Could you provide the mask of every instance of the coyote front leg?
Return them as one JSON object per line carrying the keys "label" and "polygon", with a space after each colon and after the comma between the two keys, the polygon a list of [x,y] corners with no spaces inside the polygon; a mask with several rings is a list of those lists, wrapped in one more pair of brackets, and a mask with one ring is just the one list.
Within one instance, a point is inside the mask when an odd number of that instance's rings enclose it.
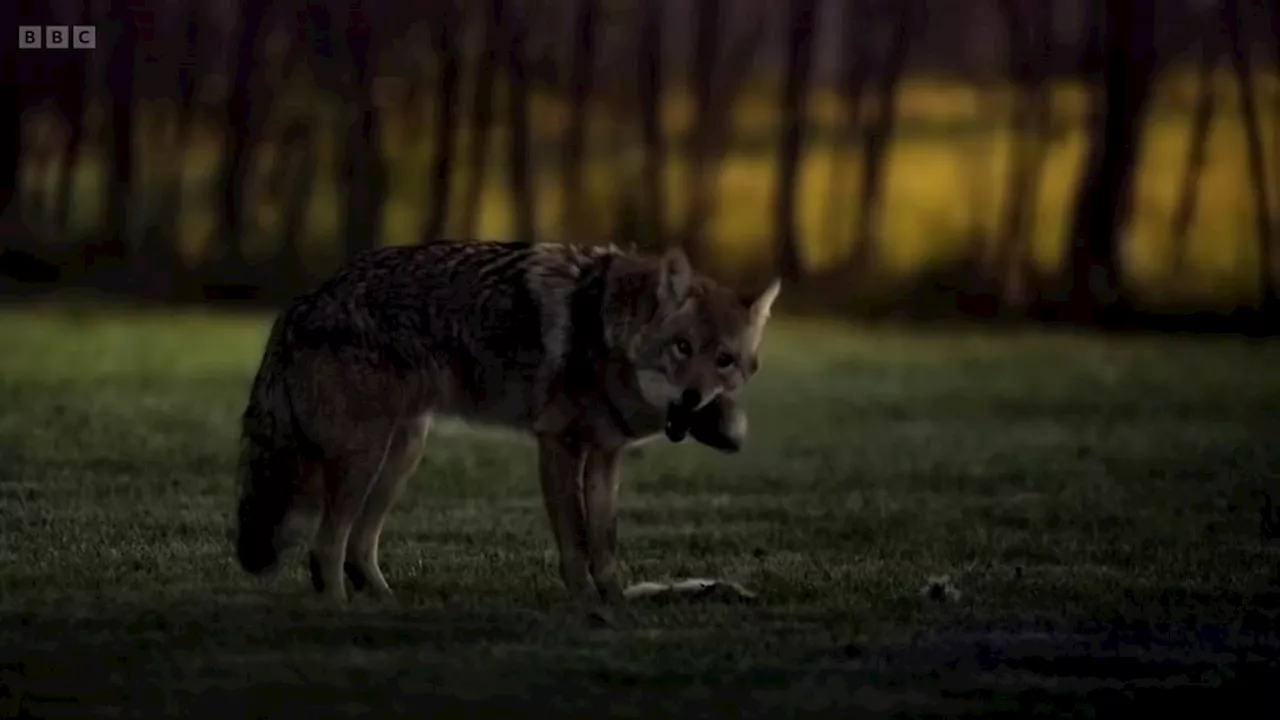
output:
{"label": "coyote front leg", "polygon": [[582,487],[584,456],[580,445],[545,435],[538,438],[539,472],[542,491],[559,554],[560,575],[567,590],[576,599],[588,599],[593,588],[587,564],[584,513]]}
{"label": "coyote front leg", "polygon": [[587,454],[583,476],[583,489],[587,530],[587,546],[591,573],[600,596],[606,601],[612,603],[620,602],[623,598],[615,555],[616,547],[617,499],[620,479],[618,450],[591,449]]}

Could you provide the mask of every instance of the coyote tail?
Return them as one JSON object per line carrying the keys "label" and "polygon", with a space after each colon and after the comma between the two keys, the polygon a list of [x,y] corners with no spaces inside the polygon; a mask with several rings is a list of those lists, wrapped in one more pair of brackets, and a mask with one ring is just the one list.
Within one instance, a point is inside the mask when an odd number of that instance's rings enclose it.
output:
{"label": "coyote tail", "polygon": [[237,557],[242,568],[251,574],[260,575],[274,569],[281,553],[291,544],[282,529],[295,504],[295,496],[303,488],[304,478],[300,478],[301,456],[295,416],[285,381],[289,360],[288,339],[291,310],[285,310],[274,323],[242,417],[241,446],[238,471],[238,496],[235,537]]}

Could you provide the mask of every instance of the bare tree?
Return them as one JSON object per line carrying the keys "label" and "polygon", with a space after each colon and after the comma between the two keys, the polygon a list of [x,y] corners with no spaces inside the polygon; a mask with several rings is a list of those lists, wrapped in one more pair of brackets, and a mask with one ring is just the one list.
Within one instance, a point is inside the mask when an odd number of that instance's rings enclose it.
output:
{"label": "bare tree", "polygon": [[664,181],[666,146],[662,123],[663,75],[663,40],[662,25],[666,0],[641,0],[642,8],[640,23],[638,49],[638,99],[642,142],[644,151],[641,185],[642,208],[640,216],[650,219],[641,232],[650,246],[665,245],[666,227],[666,193]]}
{"label": "bare tree", "polygon": [[1156,69],[1154,57],[1155,0],[1130,0],[1120,1],[1090,0],[1104,5],[1099,14],[1105,19],[1102,35],[1102,106],[1092,114],[1088,153],[1074,202],[1068,237],[1070,286],[1066,316],[1078,322],[1094,323],[1123,308],[1125,300],[1118,271],[1119,241],[1132,205],[1132,182]]}
{"label": "bare tree", "polygon": [[464,188],[460,223],[463,237],[472,237],[476,231],[481,199],[487,173],[493,111],[495,69],[502,46],[502,14],[503,0],[485,0],[481,4],[482,10],[483,40],[474,84],[469,151],[467,162],[468,166],[467,183]]}
{"label": "bare tree", "polygon": [[176,142],[179,155],[179,168],[185,159],[185,155],[191,144],[193,127],[195,119],[195,99],[198,93],[198,79],[200,75],[199,59],[200,55],[200,38],[201,14],[198,4],[190,3],[184,25],[184,56],[178,71],[179,98],[176,133]]}
{"label": "bare tree", "polygon": [[587,126],[596,58],[597,17],[599,13],[599,0],[577,0],[572,23],[573,33],[573,48],[568,81],[569,116],[562,144],[561,170],[564,197],[563,218],[563,229],[571,238],[579,239],[587,233],[583,187],[583,161],[587,139]]}
{"label": "bare tree", "polygon": [[858,212],[851,265],[855,272],[865,272],[874,264],[877,253],[878,237],[880,230],[887,151],[891,143],[897,120],[898,87],[906,62],[916,19],[919,14],[918,0],[899,0],[893,4],[894,20],[886,53],[876,83],[876,97],[875,112],[868,125],[863,140],[863,154],[858,202]]}
{"label": "bare tree", "polygon": [[199,44],[199,28],[201,24],[201,4],[192,2],[184,7],[183,33],[179,41],[178,63],[174,78],[177,98],[173,144],[168,148],[167,167],[169,178],[162,193],[159,214],[152,229],[164,246],[151,249],[175,255],[182,209],[183,193],[183,173],[190,144],[195,117],[195,99],[197,91]]}
{"label": "bare tree", "polygon": [[997,244],[988,242],[992,233],[988,225],[993,204],[993,167],[998,135],[986,121],[988,110],[997,106],[1003,84],[987,60],[984,39],[975,39],[973,34],[986,29],[987,16],[984,11],[997,8],[986,4],[977,5],[964,17],[966,37],[964,51],[966,74],[971,80],[977,106],[972,128],[964,143],[964,162],[963,173],[960,179],[966,195],[966,219],[967,259],[977,267],[988,270],[990,278],[995,276]]}
{"label": "bare tree", "polygon": [[[1273,219],[1280,225],[1280,92],[1276,92],[1273,97],[1272,110],[1272,147],[1275,154],[1272,163],[1273,177],[1276,181],[1277,201],[1277,214]],[[1271,33],[1270,42],[1274,72],[1280,76],[1280,3],[1272,2],[1263,4],[1269,11],[1268,15]],[[1277,235],[1280,235],[1280,227],[1276,228]]]}
{"label": "bare tree", "polygon": [[[153,40],[155,50],[140,52],[138,100],[159,95],[176,100],[173,121],[174,134],[162,140],[143,139],[144,143],[161,151],[143,155],[164,179],[149,206],[150,212],[131,222],[137,239],[130,269],[135,280],[143,280],[147,292],[159,297],[171,297],[180,276],[185,270],[180,250],[183,179],[194,109],[196,78],[196,61],[200,3],[187,3],[178,8],[183,14],[176,18],[180,32],[157,33]],[[159,73],[147,74],[148,59],[158,56],[177,60]],[[148,12],[147,3],[134,2],[134,13]],[[151,18],[139,17],[140,24],[151,22]]]}
{"label": "bare tree", "polygon": [[694,51],[691,83],[693,87],[696,115],[689,155],[689,202],[681,240],[684,250],[695,265],[703,259],[706,228],[714,212],[716,203],[716,183],[730,128],[730,115],[735,99],[748,71],[763,30],[763,14],[757,6],[749,29],[722,49],[722,29],[725,23],[722,0],[700,0],[695,6]]}
{"label": "bare tree", "polygon": [[[12,110],[0,114],[0,141],[10,151],[0,151],[0,219],[18,221],[18,209],[17,205],[19,169],[22,146],[22,121],[24,113],[30,104],[29,93],[25,87],[24,70],[29,66],[21,62],[17,44],[11,39],[0,47],[0,103]],[[18,16],[25,18],[30,17],[26,11],[34,9],[32,0],[20,0],[16,3],[4,3],[0,11],[8,27],[18,26]]]}
{"label": "bare tree", "polygon": [[[54,217],[55,229],[60,234],[65,234],[69,228],[71,215],[71,197],[75,182],[75,171],[81,152],[85,131],[84,117],[88,87],[89,53],[74,53],[63,61],[66,73],[60,94],[60,103],[63,117],[68,129],[68,137],[62,154]],[[83,0],[78,22],[84,25],[91,25],[93,9],[90,0]]]}
{"label": "bare tree", "polygon": [[1010,122],[1012,151],[1005,196],[1003,223],[997,239],[995,275],[999,278],[1005,304],[1015,308],[1027,301],[1027,275],[1031,263],[1030,245],[1039,193],[1050,137],[1050,124],[1052,117],[1051,94],[1046,66],[1052,53],[1053,31],[1053,4],[1048,0],[997,0],[1008,32],[1009,63],[1015,91]]}
{"label": "bare tree", "polygon": [[1247,155],[1255,208],[1254,213],[1258,246],[1258,279],[1263,313],[1270,314],[1280,311],[1280,298],[1277,294],[1271,238],[1272,227],[1265,164],[1265,154],[1259,124],[1252,65],[1249,50],[1241,36],[1240,0],[1223,0],[1222,19],[1228,36],[1230,61],[1240,94],[1240,109],[1245,130]]}
{"label": "bare tree", "polygon": [[303,236],[308,206],[312,195],[317,166],[314,137],[315,132],[309,121],[295,120],[284,129],[280,141],[283,154],[285,195],[283,204],[279,243],[275,261],[276,271],[282,286],[291,289],[301,288],[305,279],[306,271],[300,240]]}
{"label": "bare tree", "polygon": [[1100,85],[1105,61],[1105,52],[1103,32],[1106,14],[1105,10],[1106,0],[1083,0],[1083,8],[1079,16],[1081,24],[1080,30],[1081,42],[1077,69],[1082,75]]}
{"label": "bare tree", "polygon": [[460,34],[461,14],[453,0],[445,0],[433,6],[437,11],[431,20],[433,41],[439,65],[439,91],[437,103],[439,110],[433,147],[430,193],[427,204],[428,209],[422,231],[422,241],[436,240],[444,234],[452,185],[454,149],[458,123],[458,99],[460,80],[460,49],[456,38]]}
{"label": "bare tree", "polygon": [[776,193],[777,202],[775,220],[776,260],[780,273],[785,280],[798,280],[803,272],[795,214],[798,170],[801,162],[803,137],[807,127],[806,105],[815,35],[819,26],[818,3],[814,0],[791,0],[788,6],[788,34],[786,74],[782,90],[782,134]]}
{"label": "bare tree", "polygon": [[243,0],[240,6],[240,30],[230,91],[227,102],[227,124],[220,170],[221,188],[224,199],[221,233],[224,266],[240,271],[244,265],[244,219],[247,213],[246,194],[251,152],[258,136],[253,109],[253,80],[257,57],[258,42],[267,6],[258,0]]}
{"label": "bare tree", "polygon": [[[58,104],[60,94],[57,90],[61,64],[49,53],[22,52],[12,58],[12,64],[3,69],[12,68],[14,84],[10,86],[16,91],[16,101],[13,107],[19,159],[15,168],[14,196],[11,205],[6,205],[25,239],[33,241],[40,233],[31,233],[35,219],[45,220],[46,191],[39,182],[23,183],[19,181],[18,167],[23,167],[37,177],[44,177],[57,159],[57,148],[50,133],[39,132],[44,123],[32,122],[43,115],[47,102],[52,99]],[[38,3],[22,0],[15,14],[10,3],[5,4],[6,19],[12,19],[11,29],[14,25],[34,25],[38,27],[62,22],[48,2]],[[13,50],[17,50],[17,45],[10,41]]]}
{"label": "bare tree", "polygon": [[537,237],[534,196],[531,177],[530,158],[530,123],[526,63],[525,59],[528,28],[525,9],[513,3],[505,6],[503,16],[507,46],[506,64],[508,97],[508,123],[510,135],[508,163],[509,183],[514,208],[516,236],[523,241],[534,241]]}
{"label": "bare tree", "polygon": [[1197,210],[1201,180],[1206,163],[1208,140],[1217,107],[1214,77],[1218,56],[1217,29],[1216,24],[1209,24],[1201,30],[1197,85],[1197,96],[1187,148],[1187,158],[1170,227],[1170,272],[1176,278],[1185,272],[1190,228],[1194,220]]}
{"label": "bare tree", "polygon": [[[841,40],[847,54],[839,86],[844,105],[844,118],[837,133],[836,145],[842,149],[860,144],[863,136],[863,99],[869,66],[866,35],[873,21],[869,0],[847,0],[842,3]],[[828,179],[828,191],[823,234],[827,237],[836,237],[838,208],[846,206],[848,188],[852,183],[845,170],[856,170],[852,163],[846,162],[836,153],[832,153]]]}
{"label": "bare tree", "polygon": [[349,113],[342,175],[345,182],[345,224],[343,232],[344,247],[347,256],[378,246],[381,240],[381,219],[385,197],[386,171],[380,140],[378,114],[373,99],[372,85],[376,72],[376,55],[370,54],[374,43],[374,30],[364,0],[344,0],[347,7],[345,38],[353,76],[347,103]]}
{"label": "bare tree", "polygon": [[689,206],[683,235],[681,239],[685,253],[696,263],[701,259],[705,228],[713,211],[714,195],[714,177],[708,165],[712,162],[712,147],[715,129],[711,123],[713,108],[716,69],[722,33],[721,0],[702,0],[696,3],[694,37],[695,45],[691,71],[696,117],[689,157]]}
{"label": "bare tree", "polygon": [[106,67],[107,82],[111,98],[110,124],[112,141],[107,145],[108,176],[111,180],[108,191],[108,215],[102,250],[105,256],[113,258],[125,258],[130,250],[130,206],[132,198],[134,167],[133,145],[135,56],[137,41],[136,24],[131,3],[126,0],[111,0],[110,17],[119,25],[112,40]]}

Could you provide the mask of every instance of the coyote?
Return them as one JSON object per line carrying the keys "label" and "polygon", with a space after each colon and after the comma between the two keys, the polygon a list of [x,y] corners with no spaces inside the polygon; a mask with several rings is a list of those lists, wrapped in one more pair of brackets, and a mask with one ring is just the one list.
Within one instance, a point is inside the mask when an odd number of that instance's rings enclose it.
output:
{"label": "coyote", "polygon": [[342,602],[347,596],[344,575],[355,590],[393,597],[377,561],[380,531],[407,478],[417,468],[431,417],[444,415],[516,429],[536,437],[538,473],[559,556],[560,577],[570,594],[586,600],[618,601],[622,594],[615,557],[619,454],[630,446],[663,434],[676,443],[688,436],[726,453],[738,450],[746,434],[746,417],[734,398],[757,369],[762,331],[780,287],[776,279],[759,293],[741,294],[696,273],[679,249],[657,256],[631,254],[612,247],[440,240],[416,246],[379,248],[359,255],[319,288],[292,301],[275,320],[243,414],[235,540],[239,565],[255,576],[274,569],[283,550],[308,541],[311,582],[320,595]]}

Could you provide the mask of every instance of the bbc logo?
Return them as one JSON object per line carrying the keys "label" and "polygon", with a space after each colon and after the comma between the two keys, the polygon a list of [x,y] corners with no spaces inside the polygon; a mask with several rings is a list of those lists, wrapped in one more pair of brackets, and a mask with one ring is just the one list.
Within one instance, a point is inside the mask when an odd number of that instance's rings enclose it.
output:
{"label": "bbc logo", "polygon": [[96,26],[19,26],[19,49],[96,49]]}

